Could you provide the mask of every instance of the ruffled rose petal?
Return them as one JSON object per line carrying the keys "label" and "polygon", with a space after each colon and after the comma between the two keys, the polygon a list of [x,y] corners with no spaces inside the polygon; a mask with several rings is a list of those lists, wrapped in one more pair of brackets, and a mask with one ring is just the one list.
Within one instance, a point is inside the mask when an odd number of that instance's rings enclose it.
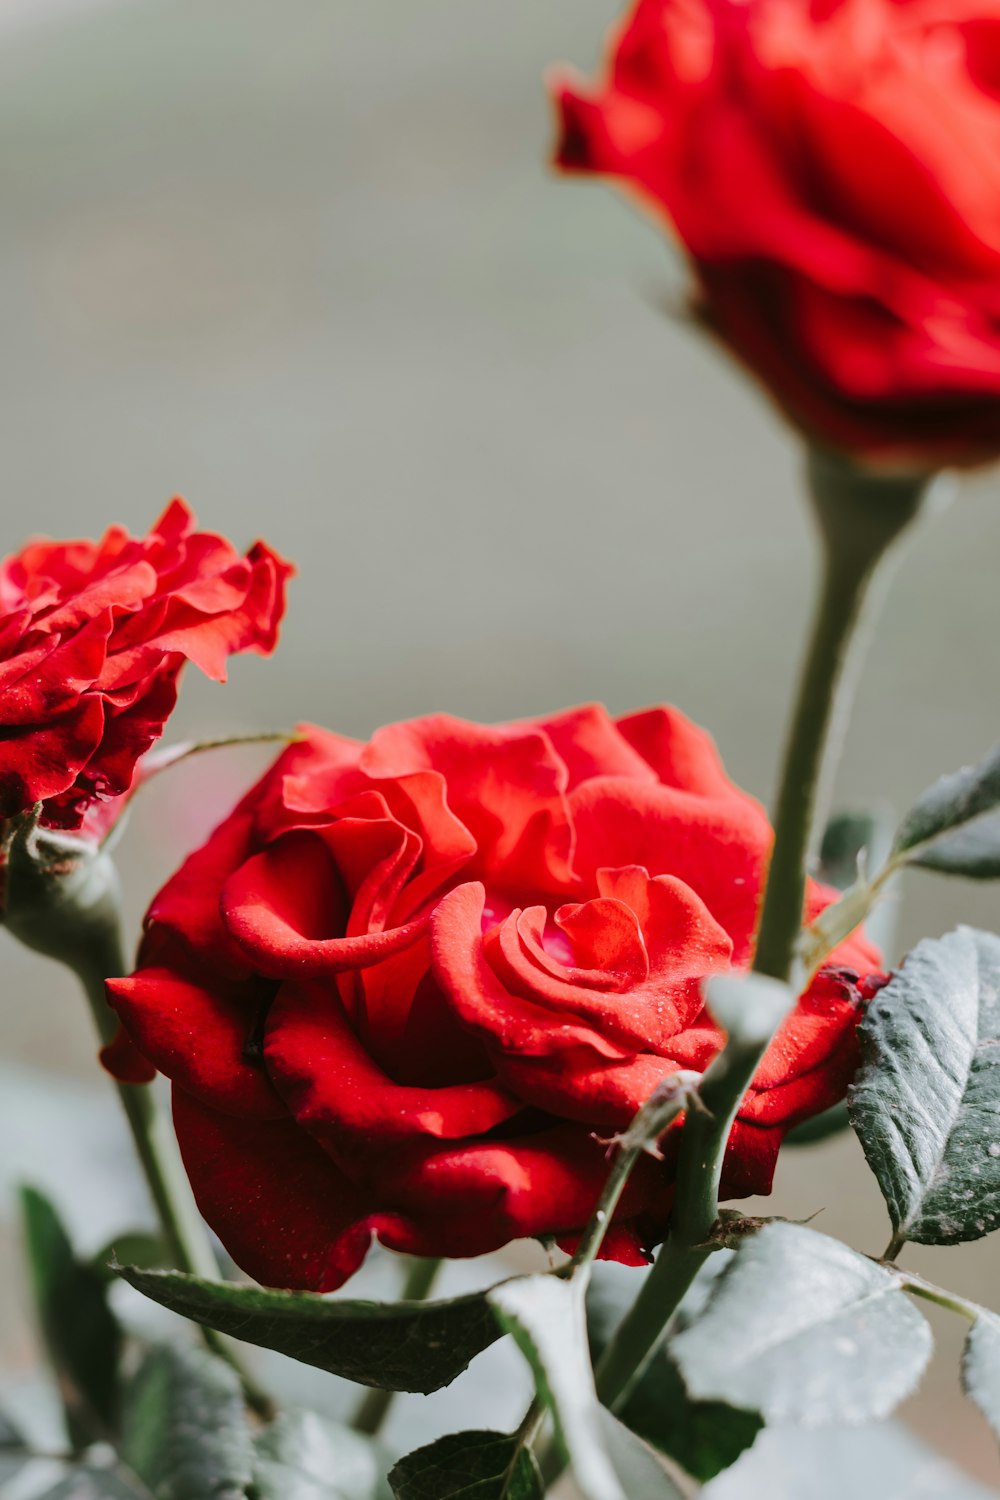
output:
{"label": "ruffled rose petal", "polygon": [[[263,1035],[262,1018],[269,1000],[265,994],[206,989],[175,975],[168,969],[144,968],[132,977],[107,980],[108,1000],[122,1020],[133,1043],[156,1068],[209,1106],[227,1113],[268,1119],[281,1117],[286,1112],[260,1063],[249,1056],[256,1031]],[[106,1063],[114,1073],[113,1058]]]}
{"label": "ruffled rose petal", "polygon": [[341,884],[336,864],[325,842],[313,832],[301,831],[287,834],[241,865],[226,881],[220,897],[221,916],[232,939],[263,975],[276,978],[329,974],[375,964],[413,944],[426,928],[426,920],[419,919],[392,930],[368,932],[349,937],[342,936],[346,921]]}
{"label": "ruffled rose petal", "polygon": [[268,1070],[288,1108],[298,1122],[349,1171],[353,1162],[422,1135],[447,1139],[481,1135],[523,1110],[522,1102],[491,1082],[458,1083],[433,1089],[398,1085],[369,1056],[328,986],[321,981],[284,983],[268,1015],[265,1049]]}

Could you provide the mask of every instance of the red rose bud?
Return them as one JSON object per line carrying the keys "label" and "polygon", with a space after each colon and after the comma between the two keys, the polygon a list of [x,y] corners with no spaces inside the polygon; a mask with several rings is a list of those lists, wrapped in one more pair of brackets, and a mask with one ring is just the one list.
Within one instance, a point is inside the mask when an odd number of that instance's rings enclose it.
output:
{"label": "red rose bud", "polygon": [[636,193],[642,205],[674,230],[694,263],[702,318],[759,377],[809,438],[867,459],[920,469],[977,463],[1000,455],[1000,9],[995,0],[832,0],[812,5],[789,0],[639,0],[611,40],[605,77],[593,87],[564,76],[553,85],[562,125],[556,160],[565,170],[605,174]]}
{"label": "red rose bud", "polygon": [[[728,781],[710,738],[673,709],[655,709],[613,722],[601,707],[584,707],[541,722],[484,727],[440,715],[380,729],[367,744],[308,728],[152,902],[136,974],[109,982],[109,996],[138,1050],[173,1080],[176,1131],[200,1207],[238,1264],[265,1284],[330,1290],[359,1267],[373,1234],[392,1249],[431,1256],[475,1256],[521,1236],[556,1236],[566,1244],[585,1226],[608,1172],[606,1146],[663,1080],[682,1069],[702,1071],[723,1040],[702,1001],[705,977],[749,964],[771,831],[760,805]],[[732,1133],[723,1186],[729,1196],[768,1191],[783,1132],[842,1097],[857,1062],[858,979],[879,971],[879,955],[860,934],[840,947],[800,1000],[761,1064]],[[617,1259],[636,1262],[664,1235],[671,1206],[670,1149],[661,1162],[645,1156],[630,1179],[605,1248]],[[811,884],[805,914],[812,918],[836,893]]]}
{"label": "red rose bud", "polygon": [[213,679],[225,680],[227,656],[243,650],[268,655],[275,647],[290,566],[259,541],[244,558],[224,538],[194,530],[194,519],[181,500],[174,500],[146,539],[134,539],[121,528],[112,528],[100,543],[35,541],[0,565],[0,818],[11,818],[41,803],[43,824],[78,830],[90,809],[95,831],[105,833],[115,816],[94,806],[122,797],[131,787],[137,760],[159,737],[176,700],[178,679],[185,662],[192,661]]}

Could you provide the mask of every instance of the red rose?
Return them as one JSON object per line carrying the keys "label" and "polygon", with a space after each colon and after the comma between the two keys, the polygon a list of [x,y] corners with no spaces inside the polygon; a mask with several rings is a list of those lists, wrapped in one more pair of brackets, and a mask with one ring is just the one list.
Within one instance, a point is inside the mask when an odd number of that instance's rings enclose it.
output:
{"label": "red rose", "polygon": [[268,655],[275,646],[290,566],[260,542],[242,559],[226,539],[194,530],[194,519],[182,501],[175,499],[146,539],[136,540],[121,528],[111,528],[100,543],[35,541],[0,565],[0,818],[8,818],[44,801],[43,821],[50,826],[78,828],[91,805],[124,795],[131,785],[137,760],[160,735],[176,700],[179,674],[186,660],[194,661],[210,678],[225,680],[227,656],[245,649]]}
{"label": "red rose", "polygon": [[607,174],[638,191],[640,201],[673,227],[694,262],[703,319],[759,375],[806,434],[850,453],[919,467],[980,462],[1000,454],[1000,4],[991,0],[639,0],[612,41],[607,78],[593,90],[570,80],[555,85],[562,126],[557,161],[567,169]]}
{"label": "red rose", "polygon": [[[654,709],[616,722],[594,706],[544,721],[487,728],[440,715],[386,727],[365,744],[310,728],[153,900],[136,975],[108,983],[111,1000],[138,1049],[174,1081],[175,1128],[200,1207],[237,1262],[263,1283],[329,1290],[360,1265],[373,1232],[395,1250],[460,1257],[491,1250],[520,1235],[571,1238],[586,1223],[607,1173],[605,1137],[627,1124],[658,1081],[679,1068],[703,1069],[722,1037],[702,1006],[703,978],[749,960],[770,828],[758,804],[727,780],[710,738],[672,709]],[[742,1107],[725,1165],[728,1196],[767,1191],[783,1131],[841,1098],[855,1066],[859,976],[878,968],[878,954],[859,936],[818,976],[771,1048]],[[671,1205],[671,1167],[646,1158],[633,1175],[605,1249],[630,1262],[662,1238]],[[808,910],[822,909],[833,893],[812,885]]]}

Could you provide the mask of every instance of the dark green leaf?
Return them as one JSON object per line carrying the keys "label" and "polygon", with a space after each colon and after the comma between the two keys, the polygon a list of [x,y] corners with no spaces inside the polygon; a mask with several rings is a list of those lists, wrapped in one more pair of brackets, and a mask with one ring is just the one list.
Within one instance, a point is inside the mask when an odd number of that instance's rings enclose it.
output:
{"label": "dark green leaf", "polygon": [[801,1122],[790,1130],[785,1138],[785,1144],[792,1146],[808,1146],[822,1142],[850,1128],[850,1121],[846,1102],[842,1101],[819,1114]]}
{"label": "dark green leaf", "polygon": [[125,1264],[143,1269],[168,1269],[171,1265],[172,1257],[169,1248],[159,1236],[143,1231],[133,1231],[117,1235],[92,1257],[90,1263],[104,1280],[113,1281],[116,1277],[116,1265]]}
{"label": "dark green leaf", "polygon": [[864,1422],[887,1415],[915,1386],[932,1351],[928,1323],[900,1290],[894,1274],[840,1243],[801,1226],[774,1223],[744,1241],[714,1289],[704,1313],[670,1343],[690,1395],[699,1400],[717,1400],[761,1414],[767,1423],[795,1423],[805,1426]]}
{"label": "dark green leaf", "polygon": [[914,865],[947,874],[954,874],[973,879],[990,880],[1000,877],[1000,812],[994,810],[974,820],[964,827],[942,837],[913,855],[908,862]]}
{"label": "dark green leaf", "polygon": [[16,1425],[4,1412],[0,1409],[0,1453],[24,1450],[27,1446],[25,1438]]}
{"label": "dark green leaf", "polygon": [[256,1439],[253,1482],[250,1489],[251,1500],[388,1500],[390,1492],[383,1475],[386,1465],[382,1453],[372,1439],[310,1411],[285,1412]]}
{"label": "dark green leaf", "polygon": [[775,1428],[764,1431],[752,1449],[704,1490],[702,1500],[919,1500],[997,1500],[996,1492],[983,1486],[923,1444],[899,1423],[884,1423],[866,1427],[812,1431]]}
{"label": "dark green leaf", "polygon": [[878,868],[889,850],[892,838],[886,834],[885,817],[868,812],[845,812],[834,816],[826,827],[821,846],[817,878],[841,891],[848,889],[858,877],[860,859],[864,857],[869,871]]}
{"label": "dark green leaf", "polygon": [[968,1334],[962,1358],[962,1387],[983,1413],[996,1435],[1000,1438],[1000,1317],[981,1309]]}
{"label": "dark green leaf", "polygon": [[81,1445],[107,1434],[115,1424],[118,1400],[117,1373],[122,1331],[108,1305],[106,1285],[93,1267],[77,1260],[66,1232],[53,1205],[38,1191],[26,1186],[21,1195],[24,1230],[35,1301],[44,1342],[59,1385],[72,1441]]}
{"label": "dark green leaf", "polygon": [[250,1286],[210,1282],[176,1273],[152,1272],[126,1267],[120,1274],[142,1293],[176,1313],[255,1345],[266,1347],[361,1384],[427,1394],[452,1382],[476,1355],[500,1338],[500,1330],[482,1292],[443,1301],[383,1303],[329,1299],[306,1293],[272,1291]]}
{"label": "dark green leaf", "polygon": [[139,1481],[118,1471],[94,1467],[82,1466],[72,1468],[51,1488],[36,1496],[31,1500],[150,1500],[150,1493]]}
{"label": "dark green leaf", "polygon": [[907,1240],[945,1244],[978,1238],[1000,1225],[1000,938],[962,927],[942,939],[922,941],[907,958],[902,968],[874,998],[860,1029],[863,1063],[849,1097],[852,1122],[887,1203],[895,1231]]}
{"label": "dark green leaf", "polygon": [[638,1440],[618,1423],[612,1430],[604,1420],[595,1390],[587,1343],[583,1300],[578,1284],[550,1276],[540,1275],[510,1281],[492,1289],[488,1297],[503,1326],[511,1333],[532,1368],[538,1393],[553,1415],[557,1436],[570,1462],[578,1488],[586,1500],[681,1500],[674,1483]]}
{"label": "dark green leaf", "polygon": [[[667,1342],[659,1345],[620,1414],[627,1427],[679,1464],[685,1470],[703,1483],[727,1467],[753,1442],[763,1423],[756,1414],[735,1409],[719,1402],[698,1402],[689,1398]],[[600,1357],[612,1333],[636,1297],[647,1272],[608,1263],[595,1265],[587,1297],[588,1334],[595,1363]],[[674,1326],[675,1333],[681,1332],[702,1307],[710,1289],[733,1253],[725,1251],[711,1255],[679,1309]]]}
{"label": "dark green leaf", "polygon": [[975,820],[990,812],[1000,804],[1000,747],[996,747],[979,765],[964,768],[941,778],[923,793],[898,829],[892,850],[897,856],[912,852],[919,863],[927,863],[929,846],[944,835],[954,835],[956,830],[965,828]]}
{"label": "dark green leaf", "polygon": [[509,1435],[485,1431],[470,1431],[443,1437],[401,1459],[389,1476],[395,1500],[542,1500],[544,1490],[537,1466],[529,1452],[518,1446],[516,1439]]}
{"label": "dark green leaf", "polygon": [[126,1392],[121,1453],[128,1467],[142,1480],[156,1500],[244,1500],[253,1472],[253,1449],[238,1378],[230,1366],[204,1350],[178,1345],[151,1347]]}

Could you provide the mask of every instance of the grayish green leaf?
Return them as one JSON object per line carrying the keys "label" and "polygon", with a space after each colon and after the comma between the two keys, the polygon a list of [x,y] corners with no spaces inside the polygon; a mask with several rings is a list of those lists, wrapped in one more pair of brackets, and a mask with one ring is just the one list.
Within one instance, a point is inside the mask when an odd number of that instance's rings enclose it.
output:
{"label": "grayish green leaf", "polygon": [[876,995],[860,1028],[863,1064],[848,1097],[852,1122],[887,1203],[895,1231],[906,1239],[941,1245],[979,1238],[1000,1223],[1000,938],[963,927],[943,938],[919,943],[889,984]]}
{"label": "grayish green leaf", "polygon": [[817,1115],[802,1121],[791,1129],[785,1137],[784,1144],[789,1146],[802,1147],[818,1144],[842,1133],[850,1128],[850,1121],[846,1101],[842,1101]]}
{"label": "grayish green leaf", "polygon": [[149,1491],[137,1480],[120,1472],[94,1466],[73,1467],[51,1488],[46,1489],[37,1496],[37,1500],[150,1500]]}
{"label": "grayish green leaf", "polygon": [[948,835],[990,812],[1000,804],[1000,745],[975,767],[966,767],[942,777],[923,793],[899,827],[893,845],[893,854],[900,855],[919,850],[921,862],[926,862],[926,847],[943,835]]}
{"label": "grayish green leaf", "polygon": [[310,1411],[283,1412],[256,1440],[253,1481],[249,1493],[252,1500],[388,1500],[391,1491],[383,1477],[386,1464],[381,1450],[370,1438]]}
{"label": "grayish green leaf", "polygon": [[996,1435],[1000,1438],[1000,1318],[983,1308],[978,1314],[967,1336],[962,1361],[962,1382],[964,1390],[980,1409]]}
{"label": "grayish green leaf", "polygon": [[910,857],[908,863],[942,873],[960,875],[971,879],[990,880],[1000,877],[1000,811],[993,810],[949,834],[943,836]]}
{"label": "grayish green leaf", "polygon": [[444,1301],[384,1303],[330,1299],[307,1293],[273,1291],[250,1286],[211,1282],[175,1273],[144,1271],[128,1266],[120,1271],[125,1280],[156,1302],[188,1318],[252,1344],[263,1346],[362,1384],[395,1390],[429,1393],[450,1383],[466,1368],[473,1357],[500,1338],[500,1330],[483,1293],[479,1292]]}
{"label": "grayish green leaf", "polygon": [[24,1450],[27,1446],[25,1438],[16,1425],[4,1412],[0,1409],[0,1453]]}
{"label": "grayish green leaf", "polygon": [[807,1432],[792,1428],[765,1429],[749,1452],[703,1491],[702,1500],[997,1500],[996,1492],[980,1484],[917,1439],[899,1423],[891,1422],[864,1427],[836,1428]]}
{"label": "grayish green leaf", "polygon": [[488,1297],[503,1326],[512,1334],[532,1368],[537,1390],[554,1417],[557,1435],[573,1469],[575,1480],[584,1500],[680,1500],[675,1484],[639,1441],[625,1429],[609,1428],[597,1399],[587,1343],[583,1299],[579,1284],[550,1276],[523,1277],[493,1288]]}
{"label": "grayish green leaf", "polygon": [[146,1485],[155,1500],[244,1500],[253,1473],[253,1448],[238,1378],[230,1366],[206,1351],[181,1345],[158,1345],[150,1349],[126,1391],[121,1449],[123,1460]]}
{"label": "grayish green leaf", "polygon": [[[679,1370],[666,1341],[659,1344],[620,1414],[627,1427],[679,1464],[687,1473],[704,1482],[731,1465],[755,1439],[763,1424],[758,1415],[716,1402],[695,1402],[688,1395]],[[594,1363],[599,1359],[613,1332],[636,1297],[647,1272],[606,1262],[595,1265],[587,1295],[588,1332]],[[679,1307],[673,1327],[676,1336],[701,1312],[713,1286],[734,1252],[721,1250],[709,1258]]]}
{"label": "grayish green leaf", "polygon": [[598,1405],[597,1416],[602,1439],[627,1500],[683,1500],[680,1493],[653,1450],[608,1410]]}
{"label": "grayish green leaf", "polygon": [[537,1466],[530,1452],[520,1447],[512,1435],[485,1431],[470,1431],[446,1436],[401,1458],[389,1475],[395,1500],[543,1500],[544,1488]]}
{"label": "grayish green leaf", "polygon": [[768,1423],[792,1423],[807,1426],[863,1422],[887,1415],[915,1386],[931,1353],[931,1335],[926,1321],[900,1290],[894,1274],[838,1242],[798,1225],[771,1224],[743,1243],[713,1291],[704,1313],[670,1343],[690,1395],[699,1400],[715,1400],[761,1414]]}
{"label": "grayish green leaf", "polygon": [[43,1338],[63,1399],[71,1439],[81,1446],[112,1431],[116,1419],[118,1401],[117,1370],[121,1344],[121,1329],[108,1304],[106,1285],[93,1267],[77,1260],[65,1229],[53,1205],[39,1191],[27,1186],[21,1193],[22,1214],[33,1291]]}

